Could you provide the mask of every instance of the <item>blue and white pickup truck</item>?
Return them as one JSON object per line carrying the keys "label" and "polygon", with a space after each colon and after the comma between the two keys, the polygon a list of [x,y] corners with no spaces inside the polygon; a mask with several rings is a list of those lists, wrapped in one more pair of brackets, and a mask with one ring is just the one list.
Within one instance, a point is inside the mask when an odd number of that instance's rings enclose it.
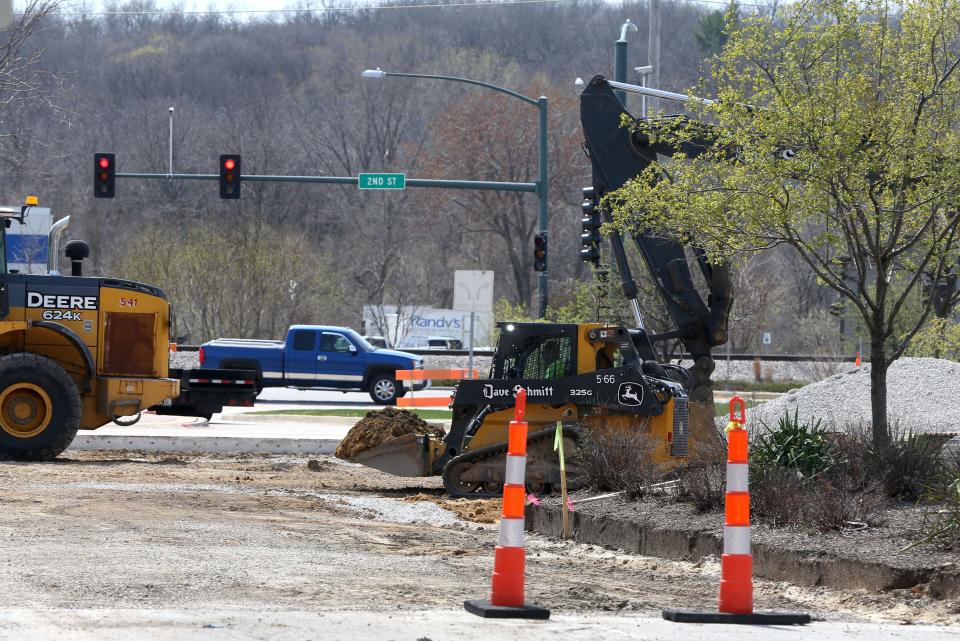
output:
{"label": "blue and white pickup truck", "polygon": [[[295,325],[289,327],[285,341],[220,338],[203,344],[200,348],[201,369],[242,370],[255,370],[257,388],[283,386],[287,387],[367,391],[376,404],[391,404],[407,390],[395,380],[395,371],[402,369],[419,369],[423,367],[423,358],[406,352],[375,348],[354,330],[343,327],[307,325]],[[413,389],[423,389],[428,383],[419,381]]]}

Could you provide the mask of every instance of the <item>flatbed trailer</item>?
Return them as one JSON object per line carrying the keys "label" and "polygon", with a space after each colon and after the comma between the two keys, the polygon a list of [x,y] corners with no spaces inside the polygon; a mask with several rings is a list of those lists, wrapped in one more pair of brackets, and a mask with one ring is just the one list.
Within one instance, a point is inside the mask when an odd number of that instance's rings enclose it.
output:
{"label": "flatbed trailer", "polygon": [[210,419],[214,413],[219,413],[226,407],[252,407],[259,390],[256,383],[257,372],[250,370],[222,369],[170,369],[169,377],[180,380],[180,395],[149,408],[160,415],[194,416]]}

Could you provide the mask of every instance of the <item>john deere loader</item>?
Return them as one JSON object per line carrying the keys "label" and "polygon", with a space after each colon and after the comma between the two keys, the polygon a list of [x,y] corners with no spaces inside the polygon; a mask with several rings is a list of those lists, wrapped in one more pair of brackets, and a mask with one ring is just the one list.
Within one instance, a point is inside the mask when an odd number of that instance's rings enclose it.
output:
{"label": "john deere loader", "polygon": [[22,221],[36,199],[30,199],[23,208],[0,208],[0,332],[0,458],[20,460],[45,460],[54,458],[69,446],[79,429],[95,429],[123,417],[130,416],[179,393],[179,381],[168,379],[169,306],[161,289],[124,279],[80,276],[81,262],[89,254],[86,244],[76,240],[65,248],[73,263],[72,276],[59,275],[59,238],[70,217],[55,222],[49,237],[47,275],[12,273],[7,270],[5,246],[7,226]]}

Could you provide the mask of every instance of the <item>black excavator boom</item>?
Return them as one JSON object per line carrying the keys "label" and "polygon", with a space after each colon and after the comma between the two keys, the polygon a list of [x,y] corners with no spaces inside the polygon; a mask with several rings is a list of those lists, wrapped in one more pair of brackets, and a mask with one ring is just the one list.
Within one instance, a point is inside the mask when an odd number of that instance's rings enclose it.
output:
{"label": "black excavator boom", "polygon": [[[711,357],[711,348],[726,343],[728,316],[733,297],[728,268],[724,265],[711,264],[701,248],[692,245],[694,258],[710,290],[706,303],[695,287],[683,244],[672,238],[644,229],[633,229],[629,232],[649,269],[652,279],[677,329],[675,333],[694,360]],[[622,125],[624,115],[635,120],[624,108],[605,78],[597,75],[581,93],[581,118],[586,150],[591,160],[593,193],[596,199],[621,187],[657,160],[657,154],[670,156],[680,151],[689,158],[703,152],[716,142],[711,127],[679,117],[666,117],[675,121],[675,126],[698,126],[698,137],[678,148],[673,148],[642,132],[634,132]],[[623,248],[623,236],[616,231],[608,235],[618,267],[625,296],[632,301],[636,299],[636,287]],[[638,312],[637,324],[643,324]]]}

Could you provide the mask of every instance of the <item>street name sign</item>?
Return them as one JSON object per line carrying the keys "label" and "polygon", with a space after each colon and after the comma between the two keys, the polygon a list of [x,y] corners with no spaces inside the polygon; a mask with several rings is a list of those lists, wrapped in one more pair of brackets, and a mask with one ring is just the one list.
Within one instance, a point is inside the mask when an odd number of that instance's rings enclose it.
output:
{"label": "street name sign", "polygon": [[358,185],[360,189],[405,189],[405,173],[360,173],[358,177]]}

